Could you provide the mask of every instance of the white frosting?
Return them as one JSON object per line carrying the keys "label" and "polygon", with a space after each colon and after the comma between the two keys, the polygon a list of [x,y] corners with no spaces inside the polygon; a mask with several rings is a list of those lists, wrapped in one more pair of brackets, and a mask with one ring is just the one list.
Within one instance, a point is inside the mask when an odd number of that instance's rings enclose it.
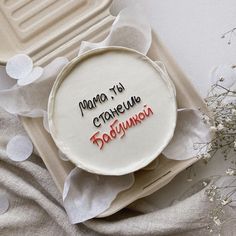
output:
{"label": "white frosting", "polygon": [[[145,56],[135,51],[119,47],[108,47],[110,48],[97,49],[89,52],[71,62],[57,79],[52,90],[49,101],[49,124],[51,134],[59,148],[70,160],[78,166],[90,172],[107,175],[120,175],[135,171],[147,165],[157,157],[167,145],[173,136],[176,122],[176,103],[174,90],[168,78],[161,71],[157,65]],[[99,116],[102,112],[113,110],[120,104],[126,103],[133,96],[140,97],[141,101],[125,112],[112,118],[104,123],[101,117],[95,122],[97,126],[101,124],[97,129],[93,123],[94,118]],[[132,117],[138,117],[139,122],[132,120],[132,127],[125,130],[125,134],[121,139],[121,135],[116,128],[112,129],[117,131],[112,138],[110,133],[111,129],[110,125],[117,119],[116,127],[119,122],[124,122]],[[98,94],[106,94],[108,100],[101,103],[97,102],[95,109],[83,109],[80,102],[87,100],[92,100]],[[100,149],[101,142],[93,143],[90,139],[95,132],[99,132],[98,137],[100,137],[106,132],[112,139]],[[116,89],[117,95],[108,89],[120,83],[124,86],[124,90],[120,92]],[[143,115],[138,115],[141,111]]]}

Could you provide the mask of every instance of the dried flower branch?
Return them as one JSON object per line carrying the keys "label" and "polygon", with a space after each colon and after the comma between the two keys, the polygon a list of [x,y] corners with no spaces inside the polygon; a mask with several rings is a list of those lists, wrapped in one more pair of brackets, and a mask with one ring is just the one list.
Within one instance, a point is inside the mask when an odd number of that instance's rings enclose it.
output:
{"label": "dried flower branch", "polygon": [[229,46],[231,44],[233,35],[235,35],[236,27],[228,31],[223,34],[222,34],[221,38],[223,39],[227,37],[228,35],[228,41],[227,42]]}
{"label": "dried flower branch", "polygon": [[[234,159],[232,163],[236,164],[236,95],[236,91],[231,87],[224,86],[224,78],[220,77],[217,81],[211,88],[207,97],[205,100],[206,104],[210,112],[210,116],[203,113],[203,121],[211,125],[211,129],[213,136],[212,140],[207,143],[201,143],[195,144],[199,151],[199,157],[203,159],[206,163],[218,153],[221,153],[225,160],[232,156]],[[208,226],[209,231],[220,235],[219,233],[221,226],[229,220],[225,213],[225,207],[228,206],[236,201],[236,168],[234,166],[227,169],[225,175],[233,179],[231,182],[227,181],[222,186],[212,185],[206,190],[206,194],[209,200],[213,205],[212,209],[209,214],[210,222],[211,222]],[[232,84],[236,83],[234,80]]]}
{"label": "dried flower branch", "polygon": [[196,143],[195,145],[199,150],[199,157],[207,162],[213,157],[214,157],[216,153],[220,152],[226,160],[232,152],[236,153],[236,91],[225,87],[221,84],[225,79],[221,78],[212,86],[207,98],[206,97],[205,101],[210,111],[211,115],[203,114],[203,121],[211,125],[211,130],[213,135],[213,139],[207,143]]}
{"label": "dried flower branch", "polygon": [[236,201],[236,179],[234,176],[231,180],[226,182],[228,183],[222,186],[212,185],[206,190],[206,194],[210,202],[212,202],[213,206],[213,207],[209,213],[210,223],[207,228],[212,232],[217,232],[220,236],[219,231],[222,225],[230,220],[229,218],[228,220],[225,210],[226,206],[230,206],[230,205],[235,203]]}

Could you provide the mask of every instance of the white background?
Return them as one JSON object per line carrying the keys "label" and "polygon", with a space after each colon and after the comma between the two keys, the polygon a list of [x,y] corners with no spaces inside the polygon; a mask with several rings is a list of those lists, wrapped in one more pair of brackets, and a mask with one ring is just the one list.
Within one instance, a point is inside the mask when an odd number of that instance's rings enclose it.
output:
{"label": "white background", "polygon": [[227,45],[227,38],[221,39],[223,33],[236,27],[236,0],[135,0],[117,0],[114,5],[121,6],[127,4],[140,3],[150,22],[153,30],[167,47],[176,61],[188,77],[194,84],[202,96],[206,95],[209,84],[209,74],[212,68],[220,64],[236,64],[236,31],[234,37],[232,37],[232,45]]}

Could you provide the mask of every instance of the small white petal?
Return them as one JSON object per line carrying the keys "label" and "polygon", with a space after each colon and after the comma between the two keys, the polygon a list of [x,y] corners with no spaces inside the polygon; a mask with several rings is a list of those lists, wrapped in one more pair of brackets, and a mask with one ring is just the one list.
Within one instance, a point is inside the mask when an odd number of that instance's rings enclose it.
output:
{"label": "small white petal", "polygon": [[8,210],[9,206],[9,201],[6,195],[1,194],[0,197],[0,215],[3,214]]}
{"label": "small white petal", "polygon": [[220,123],[217,127],[217,131],[218,130],[220,131],[224,129],[224,126],[221,124]]}
{"label": "small white petal", "polygon": [[20,79],[25,77],[31,72],[33,67],[33,63],[32,59],[28,56],[24,54],[18,54],[9,59],[6,65],[6,71],[9,76],[14,79]]}
{"label": "small white petal", "polygon": [[215,133],[217,130],[218,129],[214,126],[211,126],[210,129],[212,133]]}
{"label": "small white petal", "polygon": [[33,151],[33,145],[31,141],[27,136],[17,135],[10,140],[7,145],[7,155],[11,160],[16,161],[23,161],[30,157]]}
{"label": "small white petal", "polygon": [[24,86],[34,82],[35,81],[41,77],[43,73],[44,69],[41,67],[35,67],[27,76],[18,80],[17,82],[19,86]]}

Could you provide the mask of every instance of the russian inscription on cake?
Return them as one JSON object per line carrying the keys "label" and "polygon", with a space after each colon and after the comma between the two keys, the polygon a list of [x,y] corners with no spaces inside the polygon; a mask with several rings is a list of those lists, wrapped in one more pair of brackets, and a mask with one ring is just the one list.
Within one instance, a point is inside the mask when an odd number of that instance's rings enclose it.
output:
{"label": "russian inscription on cake", "polygon": [[[142,123],[146,119],[153,115],[153,111],[151,107],[144,105],[139,113],[132,115],[124,121],[119,121],[117,118],[142,102],[141,96],[132,95],[129,99],[124,101],[113,107],[105,110],[92,119],[92,125],[99,128],[105,125],[109,122],[108,127],[109,131],[102,133],[98,131],[93,134],[90,139],[91,142],[99,147],[99,149],[103,149],[105,144],[108,143],[117,138],[123,138],[126,134],[127,130],[136,126]],[[81,117],[85,117],[87,112],[105,104],[108,100],[115,100],[116,96],[121,96],[124,91],[126,90],[124,85],[122,83],[118,83],[108,89],[108,91],[96,95],[92,98],[88,100],[85,99],[79,102],[78,106],[81,114]]]}

